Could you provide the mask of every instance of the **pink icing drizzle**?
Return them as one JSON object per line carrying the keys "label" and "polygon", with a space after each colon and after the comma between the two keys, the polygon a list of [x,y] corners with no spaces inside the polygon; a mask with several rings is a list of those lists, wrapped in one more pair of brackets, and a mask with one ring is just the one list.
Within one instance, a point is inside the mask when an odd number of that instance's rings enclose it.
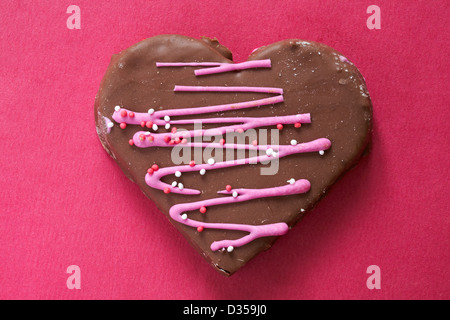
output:
{"label": "pink icing drizzle", "polygon": [[[287,233],[289,226],[285,223],[277,223],[262,225],[254,225],[223,223],[211,223],[201,222],[187,218],[183,219],[181,215],[184,212],[197,210],[203,207],[209,207],[219,205],[236,203],[266,197],[284,196],[305,193],[310,189],[310,184],[308,180],[301,179],[296,181],[292,184],[277,187],[261,189],[234,189],[230,191],[222,190],[217,193],[229,195],[228,197],[221,197],[184,204],[178,204],[171,207],[169,213],[173,220],[192,227],[199,227],[216,229],[244,231],[250,233],[236,240],[228,240],[216,241],[211,244],[211,250],[215,251],[224,248],[232,246],[237,247],[244,245],[259,237],[274,236],[278,236]],[[230,196],[233,192],[237,192],[239,196],[235,197]]]}
{"label": "pink icing drizzle", "polygon": [[[130,110],[124,109],[120,109],[119,111],[115,111],[112,118],[117,122],[138,125],[143,121],[151,121],[159,126],[160,125],[164,125],[167,121],[160,119],[166,116],[180,116],[196,114],[201,114],[226,111],[231,110],[235,110],[279,103],[283,101],[283,95],[276,95],[278,96],[243,102],[228,104],[201,107],[178,109],[173,109],[156,111],[152,114],[144,113],[136,113],[135,117],[131,118],[127,115],[126,117],[122,117],[120,113],[121,110]],[[178,120],[169,122],[172,124],[187,124],[193,122],[190,120]],[[223,122],[223,120],[217,119],[215,123]]]}
{"label": "pink icing drizzle", "polygon": [[247,69],[254,68],[271,68],[271,60],[269,59],[264,60],[258,60],[248,61],[240,63],[234,64],[224,64],[217,67],[202,69],[195,70],[194,72],[196,76],[206,75],[220,73]]}
{"label": "pink icing drizzle", "polygon": [[[189,165],[184,165],[161,168],[152,174],[146,174],[145,179],[147,185],[156,189],[165,190],[163,189],[171,186],[161,181],[162,177],[173,174],[177,171],[182,172],[180,173],[199,171],[202,169],[209,170],[221,169],[229,167],[254,163],[260,163],[266,161],[280,158],[297,153],[316,152],[329,149],[331,142],[325,138],[320,138],[309,142],[293,146],[289,145],[281,146],[272,146],[273,149],[277,148],[278,154],[276,158],[269,155],[265,155],[226,161],[214,163],[213,165],[207,164],[196,164],[193,168]],[[175,193],[193,195],[200,194],[200,190],[185,188],[181,189],[173,188],[171,192]],[[224,147],[219,144],[213,144],[209,143],[207,147]],[[233,144],[233,148],[237,147]],[[253,148],[249,146],[248,148]]]}
{"label": "pink icing drizzle", "polygon": [[199,66],[210,67],[212,68],[198,69],[194,71],[196,76],[214,74],[247,69],[256,68],[271,68],[271,59],[265,59],[263,60],[258,60],[248,61],[240,63],[229,63],[207,62],[156,62],[156,67],[174,67],[195,66]]}
{"label": "pink icing drizzle", "polygon": [[[163,125],[206,123],[212,124],[231,123],[230,125],[204,130],[193,130],[170,133],[151,133],[147,131],[136,132],[133,136],[133,144],[138,148],[157,147],[174,147],[173,139],[206,136],[220,135],[237,130],[246,130],[254,128],[279,124],[310,123],[311,119],[309,113],[275,117],[237,117],[194,119],[168,120],[162,119],[167,116],[181,116],[221,112],[276,104],[284,101],[282,88],[256,87],[235,87],[215,86],[211,87],[193,86],[175,86],[173,91],[202,92],[210,91],[225,92],[245,92],[274,93],[279,95],[272,97],[236,103],[192,108],[161,110],[151,113],[143,113],[133,112],[133,117],[128,116],[131,111],[123,108],[114,112],[113,118],[116,122],[137,125],[148,121],[159,126]],[[293,195],[307,192],[310,188],[309,181],[302,179],[288,185],[262,189],[234,189],[230,191],[223,190],[217,193],[229,195],[237,191],[237,196],[221,197],[189,203],[175,204],[169,211],[171,218],[188,226],[218,229],[244,231],[250,233],[236,240],[228,240],[216,241],[211,244],[211,250],[215,251],[227,247],[238,247],[246,244],[257,238],[262,237],[284,235],[288,230],[287,223],[276,223],[264,225],[254,225],[223,223],[206,223],[188,219],[184,212],[196,210],[200,208],[246,201],[266,197]],[[276,158],[269,154],[259,156],[209,164],[184,165],[161,168],[151,174],[147,173],[145,177],[146,184],[151,187],[162,190],[170,188],[173,193],[192,195],[200,194],[199,190],[187,188],[173,188],[160,180],[164,177],[178,172],[188,172],[199,171],[203,169],[212,170],[282,158],[296,153],[311,152],[326,150],[331,147],[331,141],[325,138],[320,138],[309,142],[292,145],[256,145],[226,144],[195,142],[185,142],[185,147],[201,147],[243,149],[252,150],[265,150],[271,148],[278,153]],[[198,62],[186,63],[180,62],[156,63],[157,67],[206,66],[213,68],[195,70],[195,75],[202,75],[254,68],[270,68],[272,62],[268,59],[243,62],[239,64],[233,64],[209,62]],[[126,116],[122,116],[122,110],[126,110]]]}
{"label": "pink icing drizzle", "polygon": [[222,65],[225,63],[213,62],[156,62],[156,66],[159,67],[174,67],[193,66],[198,66],[213,67]]}
{"label": "pink icing drizzle", "polygon": [[[204,129],[184,131],[173,133],[155,133],[150,135],[153,137],[153,142],[149,142],[148,140],[140,141],[141,134],[148,135],[150,131],[139,131],[133,135],[134,144],[140,148],[156,146],[171,146],[164,140],[168,136],[171,140],[178,137],[185,138],[191,137],[220,135],[242,129],[244,130],[273,125],[281,123],[285,124],[306,123],[310,123],[310,113],[287,116],[269,117],[234,117],[212,118],[197,119],[171,120],[170,125],[204,123],[212,124],[229,123],[239,123],[233,125],[223,126],[210,129]],[[159,126],[168,123],[161,118],[160,114],[156,112],[152,114],[135,112],[134,118],[120,116],[120,111],[125,110],[129,113],[130,111],[126,109],[122,109],[118,112],[113,113],[113,119],[119,123],[124,122],[124,123],[137,125],[143,122],[151,121]],[[170,110],[165,110],[169,112]]]}
{"label": "pink icing drizzle", "polygon": [[174,91],[202,92],[212,91],[217,92],[249,92],[270,93],[274,93],[283,94],[283,88],[261,87],[240,87],[218,86],[181,86],[177,85],[174,87]]}

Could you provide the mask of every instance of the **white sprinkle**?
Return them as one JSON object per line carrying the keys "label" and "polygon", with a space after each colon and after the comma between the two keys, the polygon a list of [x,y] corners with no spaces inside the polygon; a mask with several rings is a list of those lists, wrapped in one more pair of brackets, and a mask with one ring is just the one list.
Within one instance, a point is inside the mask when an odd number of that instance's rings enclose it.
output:
{"label": "white sprinkle", "polygon": [[165,125],[165,129],[168,129],[166,130],[170,129],[170,125],[171,127],[170,123],[166,123]]}
{"label": "white sprinkle", "polygon": [[115,106],[115,111],[119,111],[120,110],[120,106]]}
{"label": "white sprinkle", "polygon": [[228,248],[227,246],[227,252],[231,252],[235,249],[234,248],[233,246],[229,246]]}
{"label": "white sprinkle", "polygon": [[272,152],[272,157],[277,157],[278,155],[278,153],[276,152]]}
{"label": "white sprinkle", "polygon": [[273,149],[272,148],[268,148],[266,151],[266,155],[269,156],[273,153]]}
{"label": "white sprinkle", "polygon": [[294,184],[295,183],[295,179],[293,178],[292,178],[286,182],[290,183],[288,184]]}
{"label": "white sprinkle", "polygon": [[144,135],[148,135],[152,134],[148,131],[144,132]]}
{"label": "white sprinkle", "polygon": [[153,114],[155,110],[152,108],[151,108],[148,110],[148,114]]}
{"label": "white sprinkle", "polygon": [[112,128],[114,125],[114,123],[113,122],[109,122],[107,125],[108,128]]}
{"label": "white sprinkle", "polygon": [[188,219],[187,218],[187,214],[183,214],[182,216],[181,214],[181,218],[184,220]]}
{"label": "white sprinkle", "polygon": [[175,174],[176,177],[181,177],[181,172],[180,171],[176,171]]}
{"label": "white sprinkle", "polygon": [[184,185],[182,183],[178,183],[178,187],[181,191],[182,190],[184,189]]}
{"label": "white sprinkle", "polygon": [[155,132],[156,131],[158,130],[158,126],[155,124],[153,124],[152,128]]}
{"label": "white sprinkle", "polygon": [[291,145],[293,145],[293,146],[297,145],[298,141],[297,143],[297,140],[294,139],[290,141]]}
{"label": "white sprinkle", "polygon": [[207,161],[207,162],[209,165],[213,165],[215,162],[216,161],[212,158],[209,158]]}
{"label": "white sprinkle", "polygon": [[319,153],[320,155],[324,155],[324,150],[320,150]]}
{"label": "white sprinkle", "polygon": [[206,171],[205,169],[201,169],[199,173],[201,174],[199,175],[203,175],[207,172]]}
{"label": "white sprinkle", "polygon": [[165,117],[164,115],[164,119],[167,123],[168,122],[170,121],[170,117],[166,115]]}
{"label": "white sprinkle", "polygon": [[176,187],[178,183],[175,181],[172,182],[172,187]]}
{"label": "white sprinkle", "polygon": [[234,198],[238,197],[238,194],[235,190],[232,194],[232,195]]}
{"label": "white sprinkle", "polygon": [[300,210],[301,212],[305,212],[305,209],[301,208]]}

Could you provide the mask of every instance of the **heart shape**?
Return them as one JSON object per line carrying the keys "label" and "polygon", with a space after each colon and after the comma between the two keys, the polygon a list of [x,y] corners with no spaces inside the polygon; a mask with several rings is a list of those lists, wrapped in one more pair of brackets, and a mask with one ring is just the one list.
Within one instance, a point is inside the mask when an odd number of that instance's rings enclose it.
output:
{"label": "heart shape", "polygon": [[230,51],[215,40],[206,38],[198,39],[177,35],[161,35],[144,40],[113,56],[96,97],[95,108],[96,127],[101,143],[127,176],[136,183],[198,251],[222,274],[231,275],[260,252],[271,247],[277,237],[284,234],[321,200],[335,182],[359,160],[369,146],[371,129],[372,106],[363,77],[352,63],[339,53],[323,44],[298,40],[285,40],[254,50],[246,62],[233,64]]}

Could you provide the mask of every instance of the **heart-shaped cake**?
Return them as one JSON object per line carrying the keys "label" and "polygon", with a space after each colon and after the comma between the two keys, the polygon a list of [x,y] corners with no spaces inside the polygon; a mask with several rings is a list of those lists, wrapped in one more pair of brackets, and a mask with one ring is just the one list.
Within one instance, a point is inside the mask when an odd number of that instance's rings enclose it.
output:
{"label": "heart-shaped cake", "polygon": [[208,262],[225,275],[231,275],[261,251],[269,249],[277,237],[284,234],[321,200],[340,177],[358,162],[369,146],[371,130],[372,106],[365,82],[358,70],[347,58],[326,45],[300,40],[285,40],[254,50],[246,62],[234,63],[230,51],[215,40],[207,38],[198,39],[177,35],[161,35],[144,40],[113,56],[96,97],[95,108],[96,127],[102,145],[129,178],[136,183]]}

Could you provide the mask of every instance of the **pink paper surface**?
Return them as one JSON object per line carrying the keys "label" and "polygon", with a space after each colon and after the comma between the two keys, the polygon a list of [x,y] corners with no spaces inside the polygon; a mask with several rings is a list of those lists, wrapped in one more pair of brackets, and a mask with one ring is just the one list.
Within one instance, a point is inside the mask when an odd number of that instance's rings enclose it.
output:
{"label": "pink paper surface", "polygon": [[[244,1],[47,1],[0,1],[0,107],[2,121],[0,127],[0,299],[450,299],[449,268],[449,112],[448,1],[334,1],[330,0]],[[230,278],[220,275],[204,261],[135,185],[127,179],[101,146],[95,131],[93,105],[96,93],[111,56],[144,38],[167,33],[215,37],[233,51],[235,61],[243,62],[254,48],[288,38],[295,38],[322,42],[335,48],[356,64],[365,77],[374,105],[373,148],[371,154],[341,180],[315,210],[276,243],[272,249],[261,254]],[[368,6],[373,4],[381,8],[381,30],[369,30],[366,25]],[[81,29],[68,30],[66,10],[73,3],[81,9]],[[370,264],[379,266],[381,273],[381,289],[369,290],[366,284]],[[69,265],[79,265],[81,289],[69,289],[66,284]]]}

